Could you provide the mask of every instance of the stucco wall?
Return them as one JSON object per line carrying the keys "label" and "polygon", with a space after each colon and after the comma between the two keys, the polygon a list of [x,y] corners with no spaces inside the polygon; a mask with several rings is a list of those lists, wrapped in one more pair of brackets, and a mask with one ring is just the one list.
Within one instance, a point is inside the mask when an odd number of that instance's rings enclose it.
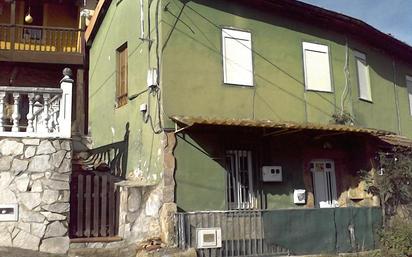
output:
{"label": "stucco wall", "polygon": [[[335,169],[337,200],[340,207],[379,206],[379,200],[366,193],[366,184],[360,179],[359,171],[374,171],[375,142],[368,137],[351,135],[337,135],[333,137],[322,134],[299,132],[281,136],[256,137],[251,133],[227,130],[217,130],[213,131],[202,130],[194,132],[186,132],[177,136],[177,144],[174,152],[176,159],[176,169],[175,173],[176,187],[176,205],[182,211],[217,210],[227,210],[226,167],[226,150],[237,149],[252,150],[253,154],[252,158],[255,193],[259,203],[258,208],[267,209],[310,208],[315,207],[313,183],[309,164],[312,160],[326,159],[334,161]],[[261,166],[282,166],[282,182],[262,182],[261,177]],[[296,205],[293,201],[293,194],[295,189],[305,189],[307,198],[305,205]]]}
{"label": "stucco wall", "polygon": [[0,142],[0,204],[18,204],[18,216],[17,221],[0,221],[0,246],[9,246],[55,253],[65,253],[69,248],[68,228],[69,206],[70,190],[69,185],[71,170],[72,149],[70,140],[26,139],[10,138],[6,139],[2,138]]}
{"label": "stucco wall", "polygon": [[[409,113],[408,97],[405,85],[405,75],[412,73],[412,66],[390,56],[380,50],[365,44],[357,38],[313,25],[283,17],[279,14],[261,9],[253,9],[235,2],[198,0],[189,2],[184,5],[179,0],[166,1],[168,11],[162,12],[162,30],[165,41],[163,45],[163,69],[162,76],[165,116],[178,115],[187,115],[226,118],[234,118],[267,119],[285,121],[329,123],[333,114],[341,109],[341,99],[345,91],[347,95],[344,99],[344,109],[354,116],[356,125],[386,130],[412,137],[412,119]],[[228,85],[223,83],[221,27],[230,27],[250,31],[252,35],[252,42],[255,85],[250,87]],[[304,90],[304,82],[302,48],[302,42],[313,42],[329,46],[333,93],[326,93]],[[357,76],[353,49],[365,53],[370,69],[370,76],[372,91],[372,103],[359,99]],[[349,60],[349,75],[348,88],[346,92],[344,69],[347,43]]]}
{"label": "stucco wall", "polygon": [[[116,106],[116,50],[127,41],[128,53],[128,95],[131,96],[146,89],[146,79],[148,68],[156,66],[156,60],[154,56],[155,41],[152,42],[152,50],[149,54],[148,41],[139,40],[140,32],[139,22],[140,12],[138,1],[130,0],[124,0],[117,4],[114,0],[110,6],[90,49],[89,92],[89,123],[91,135],[93,139],[93,147],[99,146],[122,140],[127,122],[130,127],[128,173],[136,177],[143,177],[149,181],[159,181],[162,169],[161,140],[163,136],[153,133],[150,123],[144,123],[142,113],[138,110],[141,104],[146,103],[150,106],[149,112],[152,116],[154,128],[159,129],[159,118],[157,114],[159,106],[155,96],[146,92],[133,100],[128,100],[127,104],[118,108]],[[151,34],[152,39],[156,40],[154,30]],[[155,9],[155,1],[151,9]],[[152,15],[152,30],[154,16]],[[148,32],[146,26],[146,37]]]}

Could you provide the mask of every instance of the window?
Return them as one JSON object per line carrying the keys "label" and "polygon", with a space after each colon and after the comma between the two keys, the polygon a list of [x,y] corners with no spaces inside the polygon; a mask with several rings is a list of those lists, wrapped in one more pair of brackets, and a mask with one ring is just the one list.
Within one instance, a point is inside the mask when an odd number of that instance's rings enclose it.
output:
{"label": "window", "polygon": [[127,44],[125,44],[118,49],[117,50],[117,67],[116,74],[117,72],[116,91],[116,95],[117,107],[121,107],[127,103],[128,89],[128,57]]}
{"label": "window", "polygon": [[308,90],[313,90],[317,91],[332,92],[329,59],[329,51],[328,46],[318,44],[303,42],[303,57],[304,65],[305,87]]}
{"label": "window", "polygon": [[360,52],[355,51],[355,55],[357,70],[358,79],[359,91],[359,98],[364,100],[371,101],[372,101],[371,88],[370,84],[369,69],[368,65],[366,61],[366,55]]}
{"label": "window", "polygon": [[256,202],[253,189],[252,157],[251,151],[239,150],[231,150],[226,152],[227,166],[227,197],[228,205],[229,209],[247,209],[256,207]]}
{"label": "window", "polygon": [[406,76],[407,92],[408,90],[409,103],[410,113],[412,116],[412,76]]}
{"label": "window", "polygon": [[249,86],[253,86],[253,67],[251,39],[251,33],[243,31],[234,30],[230,29],[222,29],[222,40],[224,83]]}

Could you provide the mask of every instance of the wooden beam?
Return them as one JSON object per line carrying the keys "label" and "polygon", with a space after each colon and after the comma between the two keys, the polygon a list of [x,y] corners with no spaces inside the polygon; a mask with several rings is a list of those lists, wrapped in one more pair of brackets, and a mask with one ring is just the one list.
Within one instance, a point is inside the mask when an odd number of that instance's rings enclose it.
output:
{"label": "wooden beam", "polygon": [[81,238],[71,238],[70,241],[72,243],[78,243],[95,242],[112,242],[124,240],[121,237],[117,236],[113,236],[111,237],[99,237]]}
{"label": "wooden beam", "polygon": [[67,64],[78,65],[83,66],[83,54],[77,53],[64,53],[46,52],[24,51],[20,51],[0,50],[0,61],[11,62],[16,62],[39,63],[44,63],[63,64]]}

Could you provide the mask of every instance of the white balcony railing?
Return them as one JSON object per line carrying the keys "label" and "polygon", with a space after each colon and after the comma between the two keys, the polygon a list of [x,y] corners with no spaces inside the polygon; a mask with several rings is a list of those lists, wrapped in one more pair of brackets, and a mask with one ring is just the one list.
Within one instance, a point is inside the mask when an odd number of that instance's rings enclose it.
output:
{"label": "white balcony railing", "polygon": [[0,137],[46,137],[71,138],[71,119],[73,82],[67,74],[60,83],[60,88],[26,87],[22,87],[0,86]]}

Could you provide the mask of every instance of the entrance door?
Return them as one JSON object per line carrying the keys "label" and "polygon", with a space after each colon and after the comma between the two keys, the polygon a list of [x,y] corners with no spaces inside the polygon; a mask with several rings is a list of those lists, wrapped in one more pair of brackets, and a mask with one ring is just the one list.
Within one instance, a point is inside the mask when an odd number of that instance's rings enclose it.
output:
{"label": "entrance door", "polygon": [[314,190],[315,198],[315,206],[318,208],[328,208],[337,207],[337,192],[336,187],[335,168],[333,160],[312,160],[310,164],[310,170],[312,174]]}

